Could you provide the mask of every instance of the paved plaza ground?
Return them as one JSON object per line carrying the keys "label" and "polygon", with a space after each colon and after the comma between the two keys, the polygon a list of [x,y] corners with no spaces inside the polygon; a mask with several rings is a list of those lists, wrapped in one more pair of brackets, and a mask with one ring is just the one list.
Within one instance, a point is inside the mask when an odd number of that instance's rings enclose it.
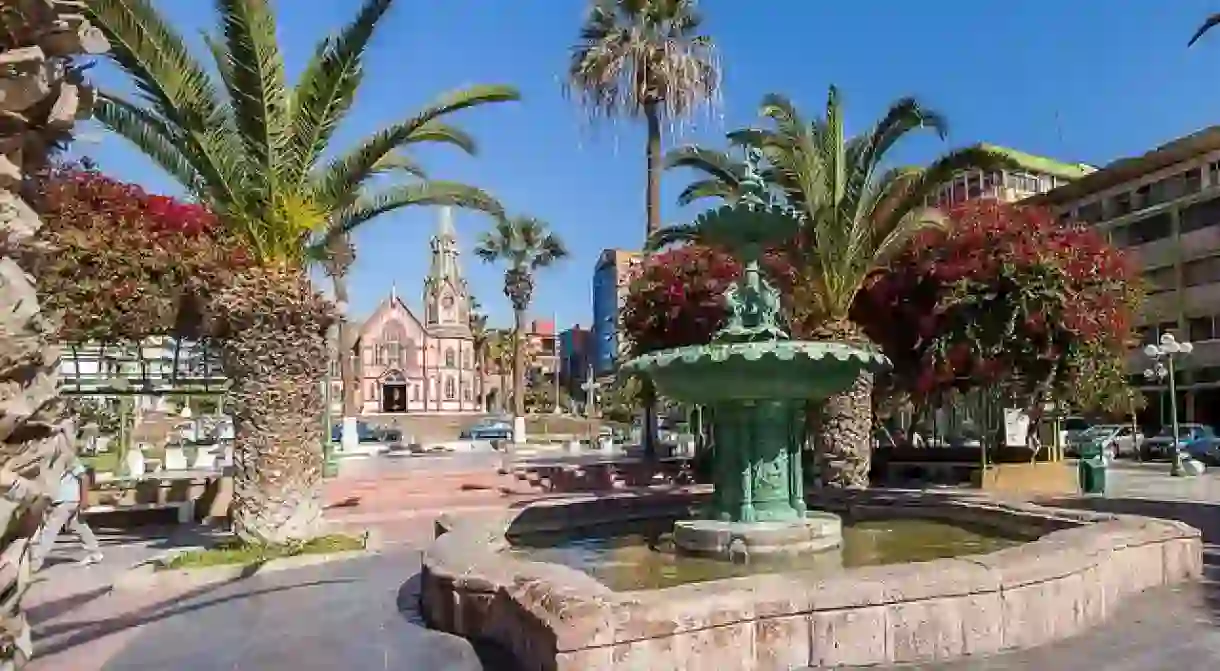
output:
{"label": "paved plaza ground", "polygon": [[[266,575],[183,593],[107,593],[107,586],[122,570],[169,547],[198,543],[198,534],[188,529],[153,529],[138,535],[105,535],[107,561],[86,569],[65,564],[53,565],[29,595],[38,653],[33,671],[228,671],[237,670],[270,671],[349,670],[512,671],[513,666],[494,650],[474,650],[465,640],[423,628],[416,607],[420,545],[426,525],[385,517],[383,528],[389,542],[383,551],[367,558]],[[1189,480],[1168,478],[1165,465],[1132,466],[1113,469],[1108,497],[1065,501],[1060,503],[1109,510],[1175,518],[1202,527],[1207,538],[1207,579],[1203,584],[1148,593],[1130,602],[1107,625],[1062,644],[1029,652],[945,664],[901,667],[953,671],[1061,670],[1143,671],[1208,669],[1220,666],[1220,479],[1220,472]],[[410,467],[443,471],[443,462],[428,461]],[[395,462],[386,469],[407,469]],[[373,461],[360,468],[376,468]]]}

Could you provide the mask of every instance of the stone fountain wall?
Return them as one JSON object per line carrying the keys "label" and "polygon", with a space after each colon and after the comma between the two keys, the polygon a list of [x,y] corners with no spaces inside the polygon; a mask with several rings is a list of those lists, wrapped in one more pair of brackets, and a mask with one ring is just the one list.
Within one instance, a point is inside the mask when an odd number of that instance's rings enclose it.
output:
{"label": "stone fountain wall", "polygon": [[[823,502],[854,516],[904,511],[910,515],[1001,527],[1009,532],[1045,534],[1035,541],[990,554],[908,564],[868,567],[804,579],[797,574],[757,575],[640,592],[615,592],[586,574],[562,566],[521,561],[501,552],[509,546],[504,534],[571,528],[612,521],[646,517],[650,498],[631,494],[542,502],[510,514],[440,521],[437,541],[425,552],[422,607],[432,626],[467,637],[493,640],[513,651],[525,670],[608,671],[612,669],[762,671],[821,666],[932,662],[1038,646],[1079,634],[1118,612],[1125,598],[1147,589],[1197,579],[1202,572],[1202,545],[1198,530],[1178,522],[954,498],[907,495],[900,501],[865,493],[848,500]],[[693,502],[695,495],[674,494],[656,504],[655,516],[667,516]]]}
{"label": "stone fountain wall", "polygon": [[42,520],[42,509],[57,484],[72,446],[71,426],[62,421],[58,395],[59,356],[52,319],[41,312],[33,280],[23,268],[41,221],[20,195],[26,176],[43,165],[50,148],[66,141],[76,121],[88,117],[94,96],[69,66],[72,55],[101,53],[109,47],[104,37],[82,17],[83,2],[43,0],[0,0],[0,468],[0,525],[7,530],[0,552],[0,669],[18,668],[32,654],[29,627],[21,610],[21,599],[30,582],[28,542]]}

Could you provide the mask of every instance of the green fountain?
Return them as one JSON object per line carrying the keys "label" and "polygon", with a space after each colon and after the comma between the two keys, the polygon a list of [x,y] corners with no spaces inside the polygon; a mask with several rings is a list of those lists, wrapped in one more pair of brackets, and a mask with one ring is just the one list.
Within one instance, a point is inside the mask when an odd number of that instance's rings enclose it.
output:
{"label": "green fountain", "polygon": [[623,364],[622,374],[649,377],[663,396],[682,402],[710,408],[714,433],[713,496],[702,518],[675,522],[673,540],[678,551],[739,561],[755,555],[825,550],[838,546],[842,540],[840,519],[832,513],[806,510],[801,453],[805,440],[805,403],[820,400],[849,387],[861,371],[883,369],[889,362],[878,350],[840,342],[792,340],[781,324],[779,293],[763,276],[759,263],[763,250],[796,236],[805,216],[774,201],[757,170],[761,155],[752,149],[747,156],[741,196],[736,203],[700,214],[692,228],[699,241],[731,251],[744,266],[742,277],[724,293],[728,321],[709,344],[668,349],[635,358]]}

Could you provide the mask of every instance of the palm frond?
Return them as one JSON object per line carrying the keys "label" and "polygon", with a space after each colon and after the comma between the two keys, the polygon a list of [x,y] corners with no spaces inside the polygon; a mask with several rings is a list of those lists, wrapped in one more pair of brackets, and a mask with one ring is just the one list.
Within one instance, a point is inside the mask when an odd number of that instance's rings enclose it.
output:
{"label": "palm frond", "polygon": [[721,71],[714,45],[708,37],[699,34],[703,19],[690,0],[638,1],[597,0],[591,4],[582,26],[577,43],[572,49],[564,92],[575,99],[593,116],[639,116],[647,108],[655,109],[662,118],[674,119],[686,116],[703,104],[714,100],[721,85]]}
{"label": "palm frond", "polygon": [[1208,32],[1217,25],[1220,25],[1220,13],[1210,15],[1193,35],[1188,43],[1188,47],[1192,46]]}
{"label": "palm frond", "polygon": [[692,243],[697,243],[703,240],[701,228],[694,224],[681,224],[662,228],[649,237],[645,247],[649,251],[655,251],[671,244]]}
{"label": "palm frond", "polygon": [[685,206],[702,199],[711,198],[717,198],[731,204],[736,202],[741,195],[739,187],[714,179],[710,178],[693,182],[685,187],[679,194],[677,199],[678,205]]}
{"label": "palm frond", "polygon": [[172,131],[165,122],[146,109],[117,96],[99,92],[97,101],[93,109],[94,118],[106,127],[131,143],[173,178],[194,193],[198,194],[207,191],[207,184],[184,155]]}
{"label": "palm frond", "polygon": [[129,76],[140,96],[152,107],[151,111],[174,130],[183,155],[209,186],[209,195],[218,198],[223,207],[232,207],[239,202],[240,180],[232,168],[242,160],[240,148],[229,134],[222,132],[229,118],[208,73],[185,47],[186,42],[156,11],[149,0],[92,0],[84,6],[87,19],[107,37],[111,47],[106,56]]}
{"label": "palm frond", "polygon": [[267,0],[217,0],[217,6],[223,25],[226,49],[229,56],[231,69],[227,85],[237,130],[249,165],[246,187],[265,208],[277,207],[277,190],[280,174],[286,164],[284,160],[288,125],[288,96],[283,60],[277,41],[275,17]]}
{"label": "palm frond", "polygon": [[290,126],[288,132],[288,154],[290,162],[284,178],[291,184],[299,184],[326,148],[334,132],[350,109],[363,78],[363,57],[378,24],[394,0],[365,0],[360,12],[336,37],[322,41],[293,92]]}
{"label": "palm frond", "polygon": [[474,141],[461,130],[442,122],[439,118],[458,111],[480,105],[519,100],[519,95],[513,87],[488,85],[475,87],[449,94],[406,121],[386,128],[371,135],[350,152],[333,160],[312,177],[313,190],[319,202],[342,202],[371,175],[377,173],[377,167],[385,157],[404,145],[419,142],[436,142],[450,144],[468,151],[474,151]]}
{"label": "palm frond", "polygon": [[363,196],[352,206],[340,210],[333,216],[326,237],[347,234],[357,227],[383,214],[406,207],[427,206],[453,206],[482,211],[494,217],[502,217],[505,211],[497,199],[481,189],[460,183],[438,180],[391,186],[369,195]]}

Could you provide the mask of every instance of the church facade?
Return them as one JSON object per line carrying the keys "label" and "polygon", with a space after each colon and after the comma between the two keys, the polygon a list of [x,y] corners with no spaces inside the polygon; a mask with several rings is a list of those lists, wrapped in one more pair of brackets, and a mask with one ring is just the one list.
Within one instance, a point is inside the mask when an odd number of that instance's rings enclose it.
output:
{"label": "church facade", "polygon": [[357,399],[361,414],[392,414],[405,413],[438,414],[478,413],[485,412],[490,389],[485,375],[482,380],[476,367],[473,338],[470,328],[471,297],[459,263],[460,254],[451,209],[441,207],[437,233],[431,239],[431,261],[422,296],[423,319],[411,310],[394,288],[360,327],[354,353],[359,357]]}

